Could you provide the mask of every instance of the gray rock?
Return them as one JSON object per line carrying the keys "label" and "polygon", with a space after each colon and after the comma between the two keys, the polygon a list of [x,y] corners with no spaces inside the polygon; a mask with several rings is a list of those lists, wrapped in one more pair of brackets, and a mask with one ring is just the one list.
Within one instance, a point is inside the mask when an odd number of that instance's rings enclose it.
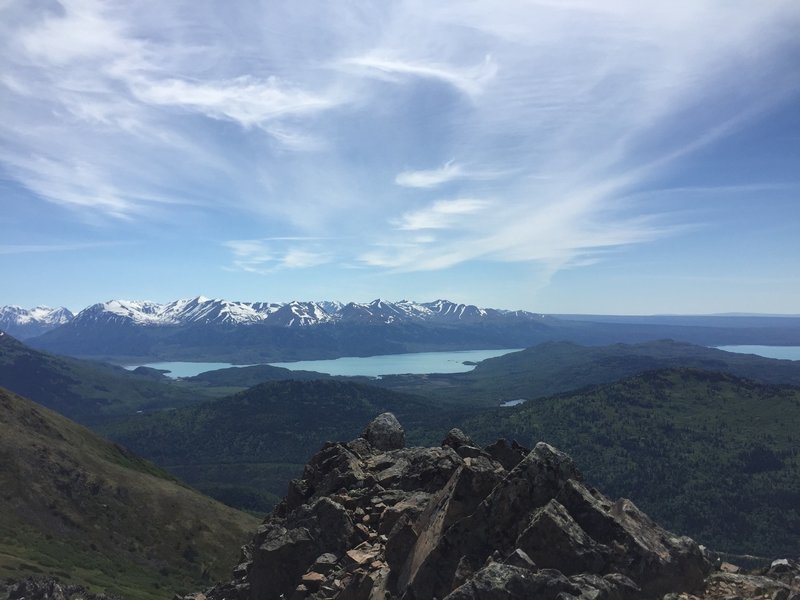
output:
{"label": "gray rock", "polygon": [[532,571],[537,571],[538,567],[527,553],[518,547],[503,561],[506,564],[528,569]]}
{"label": "gray rock", "polygon": [[[544,570],[532,572],[528,569],[499,563],[491,563],[476,573],[473,577],[446,596],[444,600],[525,600],[534,598],[538,600],[554,600],[558,597],[568,597],[559,594],[570,594],[578,597],[581,589],[556,571]],[[421,600],[420,596],[414,596],[415,600]]]}
{"label": "gray rock", "polygon": [[526,552],[540,567],[557,569],[566,575],[571,575],[585,572],[597,574],[603,572],[610,550],[594,541],[575,521],[561,504],[554,499],[535,512],[528,527],[521,533],[517,540],[517,546]]}
{"label": "gray rock", "polygon": [[117,597],[103,594],[93,594],[81,586],[61,583],[58,579],[47,576],[30,576],[20,580],[12,580],[0,581],[0,592],[10,600],[118,600]]}
{"label": "gray rock", "polygon": [[405,435],[404,430],[396,418],[392,413],[387,412],[381,414],[371,421],[362,435],[374,448],[385,451],[390,450],[400,449],[405,447]]}
{"label": "gray rock", "polygon": [[485,448],[485,451],[494,459],[501,463],[504,468],[509,471],[512,469],[529,454],[530,450],[520,445],[515,441],[510,442],[504,439],[500,439],[493,444]]}
{"label": "gray rock", "polygon": [[448,446],[455,450],[456,450],[461,446],[476,446],[476,444],[461,430],[457,428],[453,428],[448,433],[442,442],[440,446]]}

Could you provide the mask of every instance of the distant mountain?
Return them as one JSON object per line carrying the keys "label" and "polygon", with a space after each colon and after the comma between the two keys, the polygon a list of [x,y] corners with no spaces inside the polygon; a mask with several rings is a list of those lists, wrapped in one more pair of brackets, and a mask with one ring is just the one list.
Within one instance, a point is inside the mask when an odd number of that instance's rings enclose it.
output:
{"label": "distant mountain", "polygon": [[[181,326],[201,324],[236,325],[259,323],[287,327],[311,326],[326,323],[342,323],[353,322],[379,324],[403,322],[421,322],[440,323],[489,321],[510,317],[516,320],[536,320],[544,317],[533,313],[478,308],[472,305],[458,304],[445,300],[423,303],[407,301],[391,302],[377,299],[369,303],[305,302],[294,301],[286,303],[242,302],[201,297],[179,300],[164,304],[136,301],[116,300],[95,304],[78,313],[74,318],[76,326],[100,322],[121,324],[125,323],[146,326]],[[70,322],[73,317],[58,324]]]}
{"label": "distant mountain", "polygon": [[2,306],[0,310],[0,330],[20,339],[25,339],[37,336],[66,323],[70,322],[74,317],[73,313],[64,307],[54,308],[40,306],[30,309],[25,309],[18,306]]}
{"label": "distant mountain", "polygon": [[257,526],[258,519],[220,504],[188,488],[152,464],[55,413],[5,390],[0,388],[0,564],[0,579],[43,573],[131,600],[155,600],[172,596],[177,589],[186,591],[227,574],[246,532]]}
{"label": "distant mountain", "polygon": [[145,410],[186,405],[197,401],[198,393],[177,386],[165,377],[149,372],[136,373],[112,365],[53,355],[35,350],[6,334],[0,331],[0,385],[84,424],[89,424],[102,416],[134,413],[138,410]]}
{"label": "distant mountain", "polygon": [[571,316],[560,318],[530,312],[484,308],[442,300],[421,303],[405,300],[391,302],[379,299],[366,303],[292,301],[287,303],[242,302],[200,297],[161,304],[149,302],[114,300],[89,306],[70,320],[28,341],[35,347],[60,354],[132,362],[163,360],[223,361],[250,363],[428,351],[528,347],[547,341],[568,341],[591,345],[603,345],[617,342],[632,343],[669,338],[702,345],[748,344],[800,345],[800,319],[777,317],[627,317]]}
{"label": "distant mountain", "polygon": [[510,344],[519,346],[546,335],[550,318],[534,313],[488,309],[441,300],[427,303],[374,301],[366,304],[329,302],[291,302],[282,304],[259,302],[236,302],[199,297],[162,304],[118,300],[92,305],[79,313],[70,322],[31,341],[35,347],[62,354],[123,360],[174,359],[196,360],[209,359],[248,362],[338,357],[348,355],[390,354],[414,351],[506,347]]}

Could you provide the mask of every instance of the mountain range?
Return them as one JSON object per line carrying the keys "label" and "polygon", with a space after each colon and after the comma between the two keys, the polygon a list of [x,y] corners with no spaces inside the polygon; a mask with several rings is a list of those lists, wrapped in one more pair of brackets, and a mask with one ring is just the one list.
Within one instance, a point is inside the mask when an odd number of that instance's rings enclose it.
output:
{"label": "mountain range", "polygon": [[109,359],[119,361],[142,359],[229,360],[233,362],[260,362],[306,358],[329,358],[346,355],[390,354],[411,351],[460,349],[474,347],[502,347],[509,343],[527,341],[514,333],[531,333],[552,319],[535,313],[484,308],[441,300],[423,303],[409,301],[389,302],[380,299],[364,304],[327,301],[275,303],[261,302],[242,302],[198,297],[164,304],[136,301],[114,300],[90,306],[59,326],[51,328],[41,335],[17,334],[35,347],[62,354]]}
{"label": "mountain range", "polygon": [[63,307],[55,308],[40,306],[31,309],[27,309],[17,306],[2,306],[0,310],[0,330],[20,339],[34,337],[73,320],[75,316],[72,312]]}
{"label": "mountain range", "polygon": [[11,307],[0,308],[0,328],[37,348],[60,354],[128,363],[180,360],[255,363],[429,351],[528,347],[547,341],[569,341],[586,345],[641,342],[668,338],[701,345],[747,344],[800,345],[800,317],[729,317],[723,316],[647,317],[558,317],[523,311],[485,308],[443,300],[420,303],[406,300],[391,302],[379,299],[366,303],[324,301],[276,303],[211,299],[200,297],[164,303],[116,300],[95,304],[74,315],[65,309],[23,309]]}
{"label": "mountain range", "polygon": [[182,299],[163,304],[145,301],[113,300],[92,305],[75,315],[65,308],[51,309],[43,306],[27,310],[14,305],[0,308],[0,328],[20,339],[28,338],[68,323],[84,324],[101,322],[121,324],[125,323],[146,326],[237,325],[264,323],[275,326],[294,327],[311,326],[324,323],[355,322],[359,323],[388,324],[400,322],[471,323],[509,318],[530,320],[543,319],[543,315],[521,311],[479,308],[473,305],[458,304],[445,300],[422,303],[404,300],[393,302],[377,299],[368,303],[344,303],[332,301],[306,302],[295,301],[284,303],[230,301],[199,296],[191,299]]}

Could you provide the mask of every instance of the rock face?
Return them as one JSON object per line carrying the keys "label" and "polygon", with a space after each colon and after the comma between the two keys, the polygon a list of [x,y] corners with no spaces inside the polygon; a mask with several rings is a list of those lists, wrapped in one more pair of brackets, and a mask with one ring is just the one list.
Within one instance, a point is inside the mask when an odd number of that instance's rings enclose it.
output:
{"label": "rock face", "polygon": [[0,582],[0,598],[6,598],[10,600],[121,600],[116,597],[103,594],[95,594],[80,586],[61,583],[57,578],[41,576],[39,577],[30,577],[17,581]]}
{"label": "rock face", "polygon": [[541,442],[531,451],[503,440],[483,450],[459,430],[452,430],[439,448],[404,448],[404,431],[393,415],[385,413],[370,423],[362,437],[347,443],[328,443],[307,464],[302,478],[291,483],[287,497],[261,525],[251,543],[244,547],[232,580],[204,592],[209,600],[338,599],[347,600],[405,599],[492,600],[523,598],[621,600],[662,597],[701,590],[712,566],[692,540],[669,533],[651,521],[628,500],[613,501],[585,483],[569,456]]}

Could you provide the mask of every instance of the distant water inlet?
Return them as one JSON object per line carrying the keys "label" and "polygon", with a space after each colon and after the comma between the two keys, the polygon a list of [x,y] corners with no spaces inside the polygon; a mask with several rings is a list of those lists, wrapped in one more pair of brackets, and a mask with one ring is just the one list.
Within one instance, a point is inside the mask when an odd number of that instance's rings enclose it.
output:
{"label": "distant water inlet", "polygon": [[756,345],[726,345],[724,346],[717,346],[718,349],[729,352],[758,355],[767,358],[791,360],[800,360],[800,346],[778,346]]}
{"label": "distant water inlet", "polygon": [[518,406],[526,402],[528,400],[524,399],[516,399],[512,400],[509,400],[505,401],[500,404],[500,407],[511,407]]}
{"label": "distant water inlet", "polygon": [[[472,370],[478,362],[521,350],[519,349],[494,349],[492,350],[477,350],[412,353],[363,357],[344,357],[335,359],[268,363],[273,366],[296,370],[314,371],[332,375],[378,377],[385,375],[406,374],[458,373]],[[140,365],[131,365],[124,368],[131,370],[141,366],[162,370],[171,378],[190,377],[207,371],[244,366],[225,363],[188,362],[160,362]]]}
{"label": "distant water inlet", "polygon": [[168,377],[173,378],[191,377],[207,371],[217,370],[226,368],[248,366],[246,365],[235,365],[231,363],[213,362],[180,362],[173,361],[169,362],[160,362],[137,365],[126,365],[124,368],[128,370],[133,370],[139,367],[145,367],[163,371]]}

